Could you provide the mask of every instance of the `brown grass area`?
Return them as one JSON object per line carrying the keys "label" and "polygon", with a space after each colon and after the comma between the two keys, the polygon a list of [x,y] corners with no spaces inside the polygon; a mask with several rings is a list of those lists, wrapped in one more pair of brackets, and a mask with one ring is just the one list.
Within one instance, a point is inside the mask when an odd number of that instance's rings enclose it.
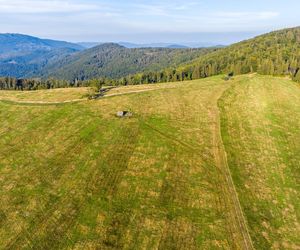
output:
{"label": "brown grass area", "polygon": [[1,90],[0,93],[0,100],[14,101],[21,102],[62,102],[77,99],[82,99],[88,92],[88,88],[64,88],[60,89],[41,90],[33,91],[7,91]]}

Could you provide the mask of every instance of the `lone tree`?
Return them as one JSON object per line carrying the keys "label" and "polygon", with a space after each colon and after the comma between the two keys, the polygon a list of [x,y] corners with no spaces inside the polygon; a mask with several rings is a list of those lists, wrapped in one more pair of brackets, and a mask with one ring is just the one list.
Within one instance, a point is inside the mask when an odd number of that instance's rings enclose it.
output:
{"label": "lone tree", "polygon": [[105,80],[101,78],[102,79],[96,79],[90,80],[90,82],[89,86],[93,88],[94,88],[95,91],[99,93],[100,93],[102,88],[105,83]]}
{"label": "lone tree", "polygon": [[23,84],[24,80],[22,79],[17,79],[15,87],[16,90],[22,90],[23,92]]}
{"label": "lone tree", "polygon": [[97,79],[89,80],[88,82],[88,86],[90,86],[89,92],[88,94],[89,98],[93,98],[97,97],[101,95],[101,91],[104,84],[105,84],[105,80],[101,78],[102,79]]}

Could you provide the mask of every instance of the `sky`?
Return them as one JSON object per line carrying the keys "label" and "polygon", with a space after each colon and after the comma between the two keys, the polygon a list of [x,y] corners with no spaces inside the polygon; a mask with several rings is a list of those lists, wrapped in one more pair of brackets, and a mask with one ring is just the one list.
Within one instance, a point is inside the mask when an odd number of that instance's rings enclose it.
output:
{"label": "sky", "polygon": [[77,42],[115,42],[124,41],[138,43],[168,42],[175,43],[201,43],[228,44],[270,31],[282,28],[300,26],[300,0],[153,0],[130,0],[8,0],[0,0],[0,33],[21,33],[40,37]]}

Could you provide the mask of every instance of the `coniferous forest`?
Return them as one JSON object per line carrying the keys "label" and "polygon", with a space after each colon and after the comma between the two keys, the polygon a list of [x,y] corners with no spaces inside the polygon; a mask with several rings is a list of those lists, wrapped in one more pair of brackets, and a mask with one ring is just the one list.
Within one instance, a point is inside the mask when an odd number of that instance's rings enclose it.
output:
{"label": "coniferous forest", "polygon": [[[63,59],[60,58],[58,62],[53,62],[43,68],[40,72],[32,73],[32,77],[26,77],[26,79],[17,79],[13,77],[4,77],[0,78],[0,89],[15,89],[30,90],[69,87],[77,87],[93,85],[97,81],[104,85],[129,85],[170,82],[198,79],[220,74],[237,74],[257,73],[265,75],[284,76],[289,76],[295,81],[300,82],[300,27],[273,32],[223,48],[192,49],[127,49],[121,46],[113,44],[107,44],[100,46],[68,56]],[[105,63],[110,60],[109,64]]]}

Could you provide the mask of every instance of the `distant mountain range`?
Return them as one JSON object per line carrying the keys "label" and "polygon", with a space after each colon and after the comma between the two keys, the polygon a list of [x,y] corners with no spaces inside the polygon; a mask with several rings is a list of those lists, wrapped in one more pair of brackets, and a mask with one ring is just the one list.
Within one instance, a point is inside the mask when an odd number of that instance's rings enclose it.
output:
{"label": "distant mountain range", "polygon": [[[189,50],[188,54],[167,49],[186,49],[186,46],[180,45],[163,43],[151,44],[137,44],[122,42],[118,44],[85,43],[73,43],[39,38],[31,36],[19,34],[0,34],[0,76],[8,76],[20,78],[27,77],[45,77],[52,76],[72,80],[76,78],[97,77],[103,76],[116,77],[125,76],[131,73],[136,73],[140,70],[157,70],[170,65],[176,66],[180,63],[188,61],[197,57],[199,53]],[[139,51],[133,49],[147,48]],[[167,48],[163,52],[159,48]],[[119,65],[117,69],[112,65]],[[155,51],[150,48],[157,48]]]}
{"label": "distant mountain range", "polygon": [[[212,43],[189,43],[185,44],[167,43],[150,43],[144,44],[146,43],[137,44],[139,43],[121,42],[116,43],[127,48],[195,48],[214,47],[225,47],[222,45],[220,45]],[[85,48],[91,48],[105,43],[97,42],[81,42],[77,44]]]}
{"label": "distant mountain range", "polygon": [[80,42],[76,44],[79,44],[77,45],[84,47],[86,49],[87,49],[100,45],[104,43],[98,42]]}
{"label": "distant mountain range", "polygon": [[211,50],[209,49],[191,49],[182,45],[162,43],[150,44],[137,44],[122,42],[118,44],[114,43],[106,43],[102,44],[96,43],[81,43],[77,44],[68,42],[45,39],[19,34],[0,34],[0,76],[8,76],[20,78],[41,77],[45,78],[51,77],[70,80],[79,79],[83,80],[86,79],[100,77],[110,77],[112,78],[125,76],[143,71],[154,71],[163,69],[170,66],[175,67],[183,63],[191,62],[194,59]]}
{"label": "distant mountain range", "polygon": [[[294,79],[300,82],[300,61],[299,57],[300,51],[300,27],[276,31],[225,47],[219,46],[208,48],[186,48],[180,45],[164,44],[148,44],[140,45],[128,43],[106,43],[95,46],[97,43],[74,44],[60,41],[48,40],[17,34],[0,34],[0,76],[10,76],[20,78],[49,78],[49,77],[71,81],[105,77],[116,79],[127,77],[127,81],[140,83],[149,82],[157,82],[163,80],[176,80],[195,79],[223,73],[233,72],[239,74],[254,72],[275,75],[290,75]],[[85,47],[94,46],[91,49]]]}
{"label": "distant mountain range", "polygon": [[[188,46],[178,44],[166,43],[155,43],[143,44],[139,44],[127,42],[120,42],[116,43],[127,48],[191,48]],[[105,43],[95,42],[81,42],[77,44],[85,48],[91,48]]]}
{"label": "distant mountain range", "polygon": [[140,44],[125,42],[120,42],[117,44],[119,44],[127,48],[190,48],[187,46],[178,44],[166,43],[154,43],[144,44]]}

